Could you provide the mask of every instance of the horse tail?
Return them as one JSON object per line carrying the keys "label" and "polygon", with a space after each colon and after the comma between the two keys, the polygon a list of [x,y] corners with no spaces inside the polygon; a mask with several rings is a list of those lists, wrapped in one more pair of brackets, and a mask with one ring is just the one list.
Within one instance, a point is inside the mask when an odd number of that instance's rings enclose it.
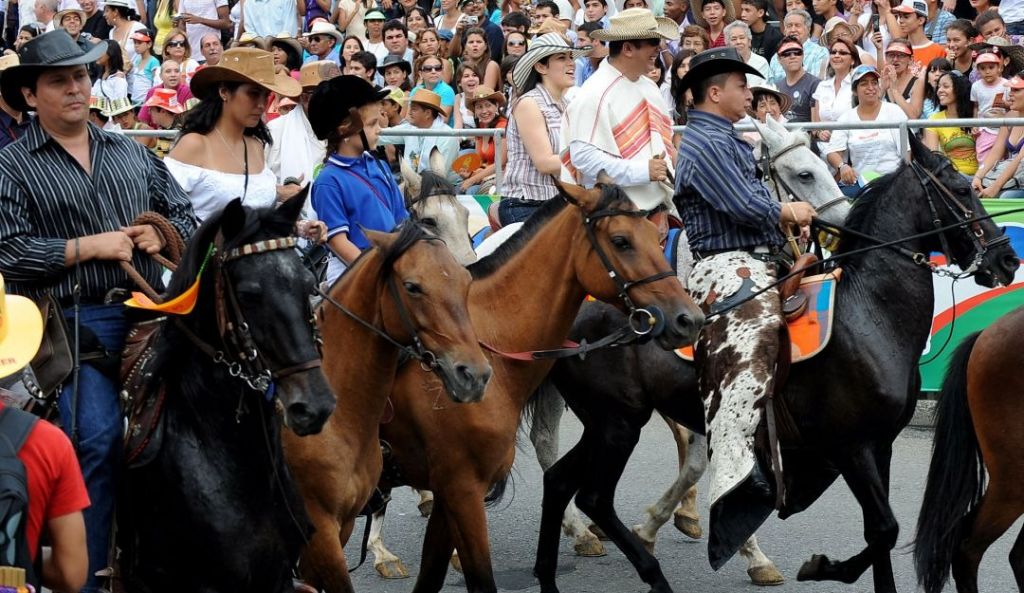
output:
{"label": "horse tail", "polygon": [[537,411],[542,402],[551,397],[560,397],[560,394],[554,384],[550,377],[546,377],[529,398],[521,413],[519,426],[521,431],[526,432],[530,431],[535,420]]}
{"label": "horse tail", "polygon": [[985,470],[967,399],[967,375],[969,359],[980,332],[967,337],[957,348],[950,361],[935,412],[935,431],[932,456],[914,544],[914,560],[919,584],[926,593],[940,593],[949,579],[953,556],[960,541],[963,519],[979,502],[984,490]]}

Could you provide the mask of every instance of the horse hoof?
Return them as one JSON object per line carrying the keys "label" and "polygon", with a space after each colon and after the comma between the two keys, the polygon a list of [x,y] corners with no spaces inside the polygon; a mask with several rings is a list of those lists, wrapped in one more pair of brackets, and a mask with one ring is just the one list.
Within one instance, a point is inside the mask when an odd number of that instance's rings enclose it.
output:
{"label": "horse hoof", "polygon": [[700,539],[702,536],[702,528],[698,518],[677,514],[674,517],[674,526],[685,535],[693,539]]}
{"label": "horse hoof", "polygon": [[576,555],[583,557],[601,557],[606,555],[606,551],[601,541],[595,538],[590,539],[585,539],[574,544],[574,548]]}
{"label": "horse hoof", "polygon": [[430,516],[432,512],[433,506],[433,500],[426,500],[419,503],[418,506],[419,511],[422,517],[426,518]]}
{"label": "horse hoof", "polygon": [[591,524],[587,529],[593,534],[600,540],[607,541],[611,539],[595,524]]}
{"label": "horse hoof", "polygon": [[453,554],[451,558],[450,563],[453,569],[459,573],[463,573],[461,562],[457,554]]}
{"label": "horse hoof", "polygon": [[800,569],[797,576],[797,581],[821,580],[823,571],[830,563],[829,559],[824,555],[814,554],[811,559],[803,564]]}
{"label": "horse hoof", "polygon": [[768,565],[748,568],[747,572],[753,584],[760,586],[774,586],[783,584],[785,580],[783,576],[774,565]]}
{"label": "horse hoof", "polygon": [[408,571],[400,559],[384,561],[374,565],[375,570],[382,578],[389,579],[404,579],[410,576]]}

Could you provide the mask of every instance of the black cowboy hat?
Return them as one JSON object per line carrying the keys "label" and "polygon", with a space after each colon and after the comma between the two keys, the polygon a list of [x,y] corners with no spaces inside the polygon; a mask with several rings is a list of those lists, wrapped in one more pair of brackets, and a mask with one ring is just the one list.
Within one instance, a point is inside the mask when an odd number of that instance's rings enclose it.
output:
{"label": "black cowboy hat", "polygon": [[[322,82],[316,87],[309,101],[308,116],[312,128],[317,138],[323,140],[348,117],[351,109],[357,109],[367,104],[383,100],[391,91],[387,89],[378,89],[363,78],[351,75],[343,75]],[[352,133],[359,131],[351,129]]]}
{"label": "black cowboy hat", "polygon": [[4,70],[0,80],[0,93],[11,108],[22,112],[30,110],[22,95],[21,88],[25,82],[45,69],[90,64],[94,62],[107,51],[107,43],[99,43],[86,52],[62,28],[40,35],[25,43],[18,53],[21,64]]}
{"label": "black cowboy hat", "polygon": [[744,62],[737,50],[731,47],[721,47],[704,51],[691,58],[689,70],[681,80],[679,91],[684,91],[694,86],[698,82],[722,73],[732,72],[762,76],[758,70]]}
{"label": "black cowboy hat", "polygon": [[382,76],[388,67],[397,66],[403,70],[408,77],[412,72],[412,67],[410,63],[401,56],[389,54],[384,59],[381,65],[376,68]]}

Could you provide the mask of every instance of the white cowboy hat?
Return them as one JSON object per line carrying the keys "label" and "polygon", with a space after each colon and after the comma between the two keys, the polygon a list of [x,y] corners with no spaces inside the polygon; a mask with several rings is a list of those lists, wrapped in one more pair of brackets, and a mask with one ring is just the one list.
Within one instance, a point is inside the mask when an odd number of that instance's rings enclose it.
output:
{"label": "white cowboy hat", "polygon": [[326,21],[318,21],[313,23],[309,31],[303,34],[304,37],[309,37],[317,35],[329,35],[335,38],[338,44],[341,44],[343,40],[343,36],[336,26]]}
{"label": "white cowboy hat", "polygon": [[621,41],[647,39],[663,39],[673,41],[678,41],[680,35],[678,25],[669,18],[661,17],[655,17],[651,11],[643,8],[631,8],[622,11],[609,19],[610,26],[605,29],[593,31],[590,38],[602,41]]}
{"label": "white cowboy hat", "polygon": [[513,71],[513,84],[517,90],[521,91],[533,70],[533,66],[543,58],[562,53],[569,52],[573,59],[589,54],[592,50],[588,48],[573,48],[563,36],[556,33],[546,33],[535,38],[530,45],[526,53],[517,61]]}

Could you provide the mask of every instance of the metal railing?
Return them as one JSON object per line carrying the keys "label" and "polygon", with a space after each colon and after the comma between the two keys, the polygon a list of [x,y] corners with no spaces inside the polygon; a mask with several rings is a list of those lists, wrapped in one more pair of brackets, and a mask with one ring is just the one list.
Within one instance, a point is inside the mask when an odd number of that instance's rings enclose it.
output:
{"label": "metal railing", "polygon": [[[978,127],[997,128],[1013,126],[1024,126],[1024,117],[1020,118],[972,118],[939,120],[917,119],[898,122],[876,121],[848,122],[838,126],[836,122],[809,122],[784,124],[788,130],[825,130],[900,129],[901,153],[909,156],[909,135],[911,129],[963,127]],[[484,129],[453,129],[441,130],[425,129],[381,130],[381,136],[394,137],[447,137],[464,138],[491,137],[495,145],[495,194],[500,195],[503,179],[503,157],[502,150],[506,130],[499,128],[488,128]],[[122,133],[131,136],[156,137],[173,137],[178,133],[170,130],[129,130]],[[757,131],[752,124],[736,125],[736,131]],[[685,126],[673,126],[673,132],[685,132]]]}

